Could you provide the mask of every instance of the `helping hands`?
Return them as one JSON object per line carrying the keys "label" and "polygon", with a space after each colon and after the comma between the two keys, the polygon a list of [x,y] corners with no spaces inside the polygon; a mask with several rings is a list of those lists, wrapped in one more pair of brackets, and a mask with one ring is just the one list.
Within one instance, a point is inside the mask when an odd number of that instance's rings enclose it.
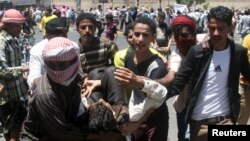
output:
{"label": "helping hands", "polygon": [[82,86],[82,91],[81,91],[83,96],[88,97],[91,95],[92,91],[94,91],[97,87],[101,86],[101,80],[90,80],[87,78],[86,77]]}

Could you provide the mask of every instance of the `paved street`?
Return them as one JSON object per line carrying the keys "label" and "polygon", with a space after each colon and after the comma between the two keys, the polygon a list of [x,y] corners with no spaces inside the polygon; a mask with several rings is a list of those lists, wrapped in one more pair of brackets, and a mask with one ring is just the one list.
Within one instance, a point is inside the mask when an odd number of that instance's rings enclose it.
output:
{"label": "paved street", "polygon": [[[167,101],[167,104],[169,108],[169,113],[170,117],[169,124],[169,134],[168,141],[177,141],[177,129],[176,118],[176,114],[174,110],[172,105],[173,101],[174,98],[172,98]],[[122,34],[123,33],[119,33],[119,34],[118,38],[116,42],[120,50],[126,48],[128,45],[125,39]],[[79,38],[79,36],[75,29],[73,28],[71,28],[68,35],[69,38],[74,41],[77,42]],[[36,35],[35,33],[36,42],[41,41],[42,39],[42,33],[40,33],[36,28]],[[240,41],[239,36],[237,33],[235,36],[235,41],[239,43]],[[4,141],[4,140],[1,133],[0,136],[0,141]],[[1,130],[1,125],[0,127],[0,132]],[[250,124],[250,121],[247,123]]]}

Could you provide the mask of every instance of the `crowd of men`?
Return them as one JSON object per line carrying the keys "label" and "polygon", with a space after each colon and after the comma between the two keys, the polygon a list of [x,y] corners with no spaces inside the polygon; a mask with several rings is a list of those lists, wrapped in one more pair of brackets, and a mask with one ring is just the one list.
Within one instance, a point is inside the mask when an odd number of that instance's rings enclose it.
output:
{"label": "crowd of men", "polygon": [[[173,12],[168,8],[163,10],[128,8],[123,6],[121,10],[109,8],[105,13],[101,6],[94,10],[83,11],[76,14],[73,10],[64,6],[60,9],[54,8],[46,8],[43,13],[39,8],[35,10],[28,9],[23,12],[13,9],[6,10],[2,15],[1,22],[0,43],[0,120],[3,126],[5,140],[10,141],[26,141],[33,140],[56,141],[81,141],[85,140],[94,141],[110,140],[119,141],[164,141],[168,140],[169,120],[169,114],[166,101],[177,94],[173,105],[177,114],[178,141],[208,141],[208,125],[227,125],[246,124],[250,116],[249,99],[250,66],[249,62],[250,36],[250,23],[249,10],[244,10],[245,15],[238,18],[233,10],[223,6],[218,6],[202,12],[198,11],[187,13]],[[118,29],[123,32],[129,45],[126,49],[122,50],[115,44]],[[67,34],[71,25],[76,26],[76,30],[80,35],[77,43],[67,38]],[[34,26],[38,26],[45,39],[33,44],[31,39],[34,34]],[[243,40],[242,46],[234,42],[232,35],[236,28]],[[28,36],[30,48],[19,38],[24,36]]]}

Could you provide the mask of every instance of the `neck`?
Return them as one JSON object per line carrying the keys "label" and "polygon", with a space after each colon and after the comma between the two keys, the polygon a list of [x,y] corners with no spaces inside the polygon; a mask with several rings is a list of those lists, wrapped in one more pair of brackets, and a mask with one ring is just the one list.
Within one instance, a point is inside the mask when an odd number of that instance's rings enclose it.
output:
{"label": "neck", "polygon": [[227,49],[229,43],[228,42],[228,41],[224,43],[219,45],[215,45],[213,46],[214,50],[219,51],[221,51]]}
{"label": "neck", "polygon": [[152,56],[153,55],[149,49],[147,50],[146,50],[142,52],[136,52],[134,59],[135,64],[138,64],[146,60]]}
{"label": "neck", "polygon": [[80,39],[81,44],[85,49],[86,47],[86,49],[91,47],[92,45],[93,47],[93,39],[92,41],[88,41],[83,39]]}

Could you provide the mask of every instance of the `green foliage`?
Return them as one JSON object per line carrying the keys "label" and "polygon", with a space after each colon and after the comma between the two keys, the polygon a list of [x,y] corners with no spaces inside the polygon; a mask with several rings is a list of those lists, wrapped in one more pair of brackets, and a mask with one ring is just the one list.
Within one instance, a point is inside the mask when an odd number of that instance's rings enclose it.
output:
{"label": "green foliage", "polygon": [[184,4],[188,6],[189,7],[190,6],[195,2],[197,4],[201,4],[207,1],[205,0],[177,0],[175,1],[179,4]]}
{"label": "green foliage", "polygon": [[203,6],[204,9],[208,9],[209,5],[209,2],[206,2]]}
{"label": "green foliage", "polygon": [[175,1],[179,4],[184,4],[188,6],[188,7],[192,5],[193,1],[194,0],[177,0]]}
{"label": "green foliage", "polygon": [[[206,0],[195,0],[196,2],[196,4],[201,4],[205,2],[206,2]],[[208,3],[209,2],[207,2],[207,3]]]}

